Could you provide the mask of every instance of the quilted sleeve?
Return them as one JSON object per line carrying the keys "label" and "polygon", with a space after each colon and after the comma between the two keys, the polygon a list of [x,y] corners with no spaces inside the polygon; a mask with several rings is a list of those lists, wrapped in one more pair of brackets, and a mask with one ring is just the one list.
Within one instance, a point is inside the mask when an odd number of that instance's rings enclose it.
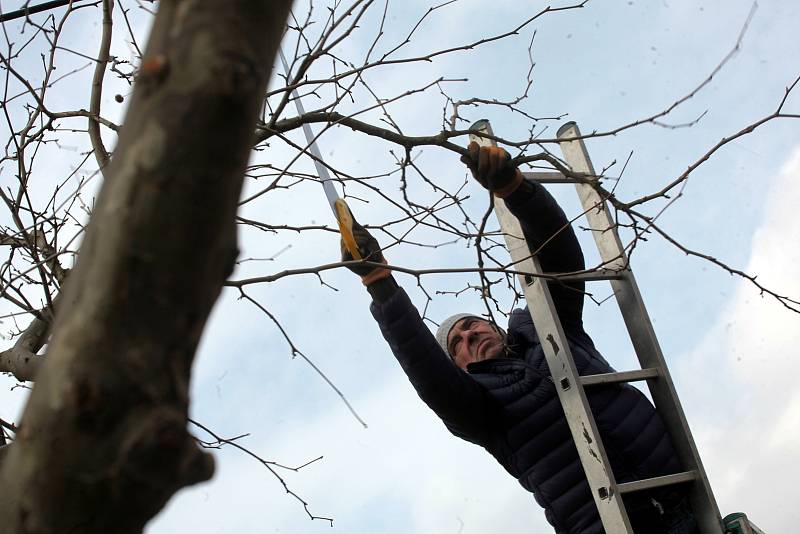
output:
{"label": "quilted sleeve", "polygon": [[372,302],[371,311],[394,355],[421,399],[438,415],[453,434],[479,445],[486,446],[489,433],[491,401],[486,390],[468,374],[455,365],[441,348],[404,291],[400,289],[383,303]]}
{"label": "quilted sleeve", "polygon": [[[540,184],[526,180],[505,201],[510,211],[518,218],[530,250],[537,255],[543,270],[550,273],[572,272],[585,269],[584,258],[576,236],[563,211],[547,190]],[[562,283],[554,281],[548,283],[551,294],[561,322],[566,327],[574,327],[582,325],[582,313],[585,285],[582,281]]]}

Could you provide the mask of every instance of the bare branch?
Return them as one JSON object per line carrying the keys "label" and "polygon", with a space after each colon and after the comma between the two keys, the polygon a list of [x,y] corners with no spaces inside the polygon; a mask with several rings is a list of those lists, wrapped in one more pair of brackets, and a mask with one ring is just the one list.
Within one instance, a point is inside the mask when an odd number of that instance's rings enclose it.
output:
{"label": "bare branch", "polygon": [[88,125],[88,130],[98,165],[101,170],[108,164],[109,156],[102,139],[99,120],[102,95],[103,80],[108,62],[112,36],[112,13],[114,0],[102,0],[103,9],[102,34],[100,48],[95,66],[91,92]]}
{"label": "bare branch", "polygon": [[219,448],[224,445],[233,447],[251,457],[267,469],[281,484],[284,488],[285,492],[301,503],[306,513],[311,520],[320,520],[329,522],[331,527],[333,526],[333,519],[328,517],[318,516],[311,513],[308,503],[290,488],[286,482],[277,472],[274,468],[279,468],[296,472],[324,458],[320,456],[297,467],[290,467],[270,461],[264,459],[249,449],[238,443],[238,441],[242,436],[231,439],[222,438],[214,432],[204,425],[192,419],[187,419],[190,423],[206,432],[214,438],[215,442],[208,442],[198,439],[201,446],[208,448]]}

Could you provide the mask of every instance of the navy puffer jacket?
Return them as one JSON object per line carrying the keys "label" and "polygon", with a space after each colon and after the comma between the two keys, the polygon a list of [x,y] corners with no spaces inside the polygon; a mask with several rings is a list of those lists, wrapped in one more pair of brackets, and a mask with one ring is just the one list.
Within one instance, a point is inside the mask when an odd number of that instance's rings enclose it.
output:
{"label": "navy puffer jacket", "polygon": [[[544,509],[548,520],[558,533],[603,534],[603,529],[547,365],[542,347],[527,309],[513,311],[508,326],[509,356],[470,364],[465,372],[454,365],[440,347],[403,290],[399,289],[384,302],[373,302],[371,310],[392,350],[420,397],[438,415],[453,434],[483,447],[530,492]],[[647,398],[632,386],[624,384],[587,388],[587,395],[617,481],[624,482],[677,472],[681,469],[663,424]],[[559,207],[541,186],[525,182],[524,188],[505,201],[521,222],[532,249],[561,230],[539,253],[544,269],[550,273],[583,269],[583,259],[575,237]],[[551,291],[579,373],[585,375],[611,372],[612,368],[597,351],[582,325],[582,286],[565,287],[551,282]],[[624,499],[629,511],[649,505],[652,494],[632,494]]]}

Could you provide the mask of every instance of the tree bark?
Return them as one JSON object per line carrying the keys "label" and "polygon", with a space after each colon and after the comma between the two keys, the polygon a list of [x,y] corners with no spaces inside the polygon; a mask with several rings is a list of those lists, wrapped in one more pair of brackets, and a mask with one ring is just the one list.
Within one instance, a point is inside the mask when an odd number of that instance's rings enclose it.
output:
{"label": "tree bark", "polygon": [[199,450],[186,428],[191,364],[204,324],[237,255],[234,219],[261,99],[292,0],[161,0],[128,114],[73,272],[65,284],[48,352],[22,419],[21,428],[0,469],[0,530],[4,533],[138,533],[179,488],[208,479],[213,474],[212,458]]}

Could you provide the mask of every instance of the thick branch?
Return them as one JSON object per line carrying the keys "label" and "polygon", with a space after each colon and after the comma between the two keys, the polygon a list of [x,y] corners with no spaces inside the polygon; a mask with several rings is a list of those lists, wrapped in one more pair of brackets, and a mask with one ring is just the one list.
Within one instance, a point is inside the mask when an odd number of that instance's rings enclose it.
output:
{"label": "thick branch", "polygon": [[38,318],[34,318],[30,325],[18,338],[13,347],[0,353],[0,372],[10,372],[18,381],[33,381],[44,359],[36,354],[45,344],[50,326],[48,322]]}
{"label": "thick branch", "polygon": [[10,373],[18,380],[22,382],[27,381],[33,381],[44,359],[44,358],[24,349],[15,346],[0,353],[0,372],[6,372]]}
{"label": "thick branch", "polygon": [[[256,139],[257,143],[264,141],[277,134],[293,130],[305,123],[324,123],[328,125],[341,125],[365,134],[383,139],[401,146],[407,150],[421,146],[438,146],[452,151],[460,155],[470,155],[466,147],[450,142],[451,138],[466,136],[474,132],[470,130],[464,130],[442,131],[437,134],[428,136],[410,136],[364,122],[352,116],[348,116],[334,111],[315,111],[291,118],[279,121],[271,128],[264,124],[260,124]],[[512,160],[515,165],[519,165],[536,161],[544,161],[566,176],[593,185],[602,195],[610,196],[593,177],[574,172],[564,165],[555,157],[545,152],[524,156],[518,156]],[[477,134],[512,146],[522,144],[510,142],[494,135]]]}
{"label": "thick branch", "polygon": [[407,148],[430,145],[438,145],[464,155],[468,154],[467,149],[448,141],[454,137],[465,136],[469,134],[469,130],[443,131],[438,134],[430,136],[408,136],[355,119],[337,112],[311,112],[303,115],[279,121],[269,130],[263,125],[257,135],[257,141],[261,142],[278,133],[284,133],[295,129],[306,123],[322,123],[342,125],[371,136],[375,136]]}

